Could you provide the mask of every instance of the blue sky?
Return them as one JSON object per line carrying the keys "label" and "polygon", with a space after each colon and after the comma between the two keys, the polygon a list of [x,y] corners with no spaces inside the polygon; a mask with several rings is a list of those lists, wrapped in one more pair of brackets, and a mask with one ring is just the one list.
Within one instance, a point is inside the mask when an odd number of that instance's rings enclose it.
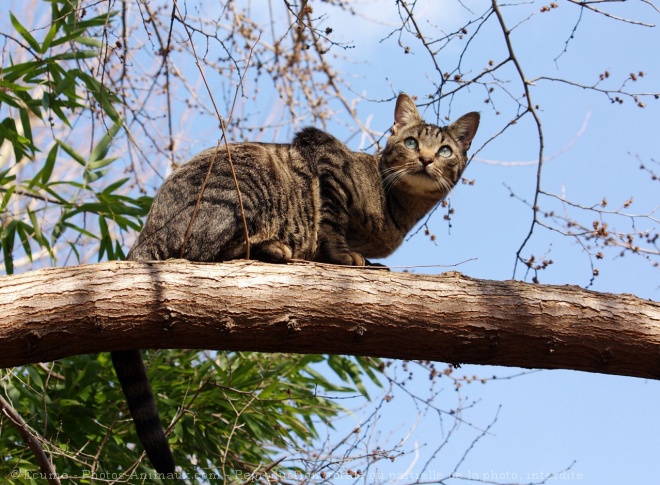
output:
{"label": "blue sky", "polygon": [[[658,450],[660,386],[657,381],[565,371],[538,371],[516,378],[469,384],[460,390],[465,403],[478,402],[463,415],[475,428],[463,423],[446,448],[425,469],[423,465],[451,426],[451,418],[444,417],[444,428],[434,412],[420,417],[414,403],[401,394],[381,410],[381,427],[391,430],[393,443],[416,427],[406,446],[411,453],[381,468],[386,482],[410,483],[424,470],[447,477],[473,440],[497,415],[497,420],[456,471],[474,479],[502,483],[530,483],[574,465],[562,481],[581,484],[658,483],[655,462]],[[643,215],[660,206],[660,186],[639,170],[636,155],[646,162],[658,157],[659,103],[651,98],[642,110],[627,98],[623,105],[611,104],[604,95],[556,83],[539,81],[531,90],[543,123],[547,155],[559,154],[544,164],[542,188],[588,207],[608,198],[608,208],[617,209],[632,195],[634,202],[629,211]],[[475,186],[459,186],[450,197],[455,211],[450,228],[439,213],[428,224],[438,237],[434,243],[420,233],[384,262],[390,266],[449,265],[471,260],[455,269],[476,278],[511,279],[515,254],[528,230],[532,216],[530,208],[509,195],[508,185],[522,198],[531,200],[535,189],[536,165],[507,166],[508,162],[537,160],[539,143],[530,117],[479,152],[478,158],[501,164],[473,161],[464,175],[475,182]],[[528,80],[541,76],[561,77],[592,85],[605,70],[610,71],[610,86],[622,83],[632,71],[646,73],[632,88],[650,92],[660,92],[660,36],[657,28],[640,27],[585,13],[567,51],[555,62],[579,17],[579,7],[560,1],[559,8],[533,17],[515,29],[511,38]],[[434,72],[420,43],[406,37],[412,53],[404,55],[394,39],[382,42],[396,19],[395,6],[373,3],[359,10],[362,16],[337,20],[329,14],[325,22],[336,30],[337,38],[355,42],[356,48],[345,54],[343,77],[350,79],[352,91],[369,99],[384,99],[399,91],[422,97],[433,90]],[[660,291],[660,272],[645,259],[629,255],[618,257],[618,251],[605,251],[605,258],[594,262],[600,272],[590,289],[603,292],[630,293],[657,301]],[[538,275],[542,283],[588,285],[591,278],[591,263],[580,246],[571,239],[538,227],[524,254],[546,255],[555,263]],[[483,119],[472,149],[480,146],[512,116],[510,103],[502,96],[496,98],[500,116],[484,101],[484,89],[473,89],[453,99],[452,119],[467,111],[480,110]],[[455,2],[418,2],[417,10],[428,9],[420,24],[431,33],[436,25],[451,32],[471,15]],[[503,59],[502,33],[492,21],[481,31],[472,59]],[[359,102],[361,116],[384,131],[391,121],[393,104],[364,101]],[[640,1],[608,6],[612,13],[652,23],[660,22],[658,13]],[[509,28],[547,4],[534,2],[502,9]],[[502,377],[517,374],[519,370],[467,365],[460,370],[467,375]],[[435,402],[450,409],[457,398],[450,382]],[[438,55],[440,64],[454,66],[460,43]],[[425,396],[429,383],[422,370],[409,386]],[[610,225],[626,230],[629,220],[609,218]],[[486,2],[467,2],[472,11],[486,10]],[[573,213],[589,224],[594,215]],[[520,95],[520,83],[510,82],[511,91]],[[440,272],[446,269],[419,268],[418,273]],[[563,211],[562,205],[547,201],[547,207]],[[367,18],[383,20],[363,28]],[[658,229],[658,223],[646,222],[646,227]]]}

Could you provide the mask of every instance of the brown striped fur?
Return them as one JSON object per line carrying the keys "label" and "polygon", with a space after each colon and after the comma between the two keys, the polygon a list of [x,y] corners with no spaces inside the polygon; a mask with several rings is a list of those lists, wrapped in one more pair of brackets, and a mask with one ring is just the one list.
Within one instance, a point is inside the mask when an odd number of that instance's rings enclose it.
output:
{"label": "brown striped fur", "polygon": [[[414,225],[451,191],[460,178],[467,160],[467,152],[479,125],[479,113],[468,113],[446,128],[423,122],[412,99],[402,92],[396,103],[392,133],[383,151],[375,155],[353,152],[333,136],[314,128],[307,128],[298,133],[291,144],[238,143],[230,145],[231,155],[242,197],[252,257],[263,261],[285,263],[292,258],[358,266],[369,264],[365,258],[382,258],[391,254]],[[234,183],[224,149],[211,148],[198,154],[168,177],[156,195],[145,225],[127,259],[137,261],[160,260],[182,256],[191,261],[220,262],[244,257],[245,251],[244,231]],[[151,461],[160,473],[174,472],[174,467],[139,352],[113,353],[113,362],[126,396],[140,438]],[[211,161],[215,155],[213,169],[202,196],[189,237],[184,245],[187,230]]]}

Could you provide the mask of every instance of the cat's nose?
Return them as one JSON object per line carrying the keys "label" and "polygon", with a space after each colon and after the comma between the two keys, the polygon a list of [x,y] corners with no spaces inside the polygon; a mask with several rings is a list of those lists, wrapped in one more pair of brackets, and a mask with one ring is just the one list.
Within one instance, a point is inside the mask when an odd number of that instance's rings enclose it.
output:
{"label": "cat's nose", "polygon": [[433,162],[433,158],[428,156],[420,156],[419,159],[420,163],[425,167],[429,165]]}

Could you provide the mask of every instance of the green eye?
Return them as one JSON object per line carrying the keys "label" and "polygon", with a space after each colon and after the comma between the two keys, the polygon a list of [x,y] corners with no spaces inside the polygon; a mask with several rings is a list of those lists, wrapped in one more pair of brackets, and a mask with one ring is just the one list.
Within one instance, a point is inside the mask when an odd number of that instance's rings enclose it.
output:
{"label": "green eye", "polygon": [[404,142],[404,146],[409,149],[416,149],[418,148],[418,144],[417,140],[411,137],[409,138],[407,138]]}
{"label": "green eye", "polygon": [[439,155],[444,158],[448,158],[452,155],[452,151],[450,147],[446,146],[442,146],[438,152]]}

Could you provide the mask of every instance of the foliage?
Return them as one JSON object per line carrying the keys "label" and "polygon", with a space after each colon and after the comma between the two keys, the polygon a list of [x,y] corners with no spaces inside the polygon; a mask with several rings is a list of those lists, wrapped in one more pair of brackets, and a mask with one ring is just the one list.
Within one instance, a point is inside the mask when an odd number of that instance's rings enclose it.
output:
{"label": "foliage", "polygon": [[[93,16],[75,0],[51,0],[48,29],[28,30],[18,14],[9,13],[14,33],[1,33],[15,48],[12,55],[5,54],[0,82],[0,104],[4,118],[0,126],[0,144],[3,150],[0,177],[3,260],[7,275],[32,263],[85,262],[93,253],[97,260],[124,258],[124,234],[139,232],[152,198],[135,193],[139,182],[118,148],[119,142],[132,139],[124,114],[126,97],[106,86],[111,77],[104,72],[107,33],[117,20],[117,12],[109,11]],[[171,423],[170,443],[185,475],[214,473],[223,477],[253,473],[273,461],[285,449],[308,445],[318,436],[317,425],[332,426],[332,419],[343,409],[330,395],[366,393],[364,377],[378,384],[377,360],[338,357],[274,355],[242,353],[213,354],[178,351],[148,352],[149,373],[165,420]],[[149,464],[136,453],[135,434],[107,354],[67,358],[48,365],[32,365],[1,372],[0,385],[4,396],[21,414],[48,454],[59,476],[69,475],[79,484],[104,474],[120,481],[135,479],[134,473],[149,473]],[[20,433],[7,418],[0,421],[2,458],[0,472],[4,483],[30,483],[39,466],[27,451]],[[321,373],[317,367],[325,361],[330,372]],[[340,384],[331,382],[327,376],[333,372]],[[16,259],[17,245],[26,259]],[[38,12],[44,13],[45,4],[35,4]]]}
{"label": "foliage", "polygon": [[[386,95],[376,96],[350,85],[354,46],[336,39],[332,23],[358,17],[360,28],[369,24],[351,1],[268,2],[269,9],[258,9],[255,2],[202,2],[184,1],[26,0],[11,12],[1,7],[2,70],[0,74],[0,203],[2,258],[6,274],[46,266],[122,259],[150,206],[152,194],[168,172],[219,138],[277,141],[287,139],[302,123],[343,130],[371,151],[382,141],[391,119],[381,119],[372,127],[358,104],[366,101],[373,107],[390,102],[403,87],[384,80]],[[379,40],[389,49],[387,62],[394,51],[426,60],[425,72],[413,73],[418,104],[439,123],[453,116],[458,98],[483,106],[494,127],[481,146],[474,146],[474,161],[506,166],[507,161],[478,159],[496,142],[512,146],[523,136],[538,143],[538,157],[529,163],[535,171],[534,185],[523,198],[517,186],[509,192],[528,212],[528,231],[514,256],[514,275],[533,278],[553,263],[542,248],[549,233],[575,241],[592,263],[591,279],[599,272],[593,263],[609,252],[639,255],[658,265],[657,207],[638,213],[628,212],[629,203],[579,203],[553,193],[546,185],[549,137],[544,124],[545,109],[559,97],[546,95],[550,85],[592,93],[617,106],[650,107],[660,95],[644,88],[644,70],[592,73],[593,77],[560,78],[529,71],[525,61],[540,54],[527,48],[523,28],[535,29],[557,12],[559,4],[484,2],[454,2],[469,14],[466,23],[454,23],[451,14],[423,22],[423,11],[439,2],[393,1],[394,16],[381,23],[380,9],[373,9],[374,20],[391,30]],[[406,365],[400,380],[383,379],[381,361],[341,357],[299,356],[163,351],[148,353],[149,366],[163,419],[173,424],[169,436],[177,460],[191,483],[194,472],[217,473],[223,481],[243,481],[284,470],[306,472],[298,482],[320,481],[355,460],[368,468],[406,453],[404,439],[387,450],[372,442],[380,412],[409,381]],[[75,476],[75,483],[91,482],[90,473],[124,473],[107,481],[152,482],[129,473],[150,471],[139,451],[107,355],[66,358],[52,364],[21,367],[1,373],[2,394],[27,422],[59,472]],[[322,430],[336,423],[343,411],[336,396],[365,395],[368,385],[389,381],[390,385],[363,426],[319,452]],[[1,475],[6,482],[33,483],[25,473],[39,468],[13,423],[3,416],[0,421]],[[564,50],[554,61],[574,50],[586,18],[643,27],[647,24],[618,15],[614,2],[566,1],[560,9],[574,9],[577,21],[566,30]],[[431,455],[435,457],[461,422],[461,408],[444,411],[430,402],[440,391],[434,388],[428,401],[411,395],[418,410],[432,409],[453,423]],[[419,364],[434,384],[442,378],[458,391],[467,382],[452,377],[452,368],[439,372],[431,363]],[[656,183],[657,161],[643,159],[642,170]],[[636,11],[653,15],[659,12],[652,2],[641,1]],[[446,200],[441,209],[449,221],[456,207]],[[220,134],[218,112],[222,113],[227,132]],[[361,478],[354,466],[345,473],[353,479]],[[197,74],[205,73],[210,79],[205,87]],[[422,228],[435,240],[427,220]]]}
{"label": "foliage", "polygon": [[[218,474],[229,477],[255,472],[273,462],[284,449],[309,444],[318,436],[317,425],[332,426],[331,419],[341,411],[340,404],[324,396],[357,392],[350,386],[333,384],[314,367],[325,359],[320,356],[263,355],[254,353],[198,354],[187,351],[147,352],[145,359],[149,364],[151,373],[159,375],[152,382],[165,421],[171,423],[170,442],[186,476]],[[114,383],[114,375],[108,354],[63,359],[51,364],[16,368],[2,373],[2,390],[38,434],[58,473],[80,480],[94,476],[112,475],[121,480],[150,473],[149,464],[145,459],[136,464],[135,435],[120,389]],[[0,468],[4,483],[11,483],[12,471],[37,472],[39,467],[31,460],[15,427],[5,420],[2,424],[2,441],[3,459]],[[337,364],[351,369],[345,379],[361,386],[362,369],[369,371],[373,363],[361,360],[357,362],[335,357]]]}
{"label": "foliage", "polygon": [[[115,107],[121,103],[120,98],[105,87],[85,61],[99,59],[103,45],[94,33],[116,17],[116,11],[86,19],[81,18],[74,2],[63,0],[51,2],[51,23],[42,40],[37,39],[25,28],[14,14],[10,13],[11,22],[18,37],[3,34],[10,40],[23,47],[20,60],[12,56],[5,60],[0,81],[0,105],[7,114],[0,125],[0,143],[5,142],[13,149],[14,163],[4,163],[0,175],[0,190],[3,194],[0,210],[3,221],[1,241],[6,274],[14,273],[15,246],[20,243],[25,256],[32,262],[34,253],[47,254],[55,263],[62,244],[68,246],[78,261],[80,256],[77,240],[82,237],[96,241],[98,259],[123,259],[124,253],[115,231],[139,230],[151,200],[146,197],[129,197],[120,191],[130,178],[117,178],[113,172],[117,158],[108,154],[125,124]],[[86,125],[85,120],[99,126],[91,132]],[[74,162],[74,167],[62,161],[67,156]],[[83,141],[90,141],[85,149]]]}

